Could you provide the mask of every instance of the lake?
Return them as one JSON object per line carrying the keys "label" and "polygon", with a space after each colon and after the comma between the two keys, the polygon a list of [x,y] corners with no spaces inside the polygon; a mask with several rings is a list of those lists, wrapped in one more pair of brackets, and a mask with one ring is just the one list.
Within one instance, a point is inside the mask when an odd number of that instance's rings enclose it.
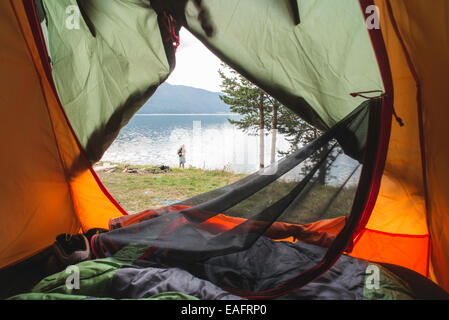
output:
{"label": "lake", "polygon": [[[240,116],[235,114],[224,115],[220,114],[176,114],[136,114],[122,130],[117,138],[103,156],[102,161],[106,162],[125,163],[139,165],[148,165],[178,167],[177,149],[184,143],[187,152],[186,157],[186,167],[191,166],[195,168],[225,170],[237,173],[253,173],[259,169],[259,137],[246,133],[229,123],[228,119],[238,120]],[[338,181],[343,181],[356,165],[355,161],[343,155],[337,161],[332,173]],[[264,149],[265,165],[269,165],[271,149],[271,133],[265,136],[265,145]],[[277,150],[287,151],[290,145],[283,135],[277,134]],[[359,172],[351,180],[350,184],[356,184]],[[276,160],[282,159],[276,151]],[[292,172],[293,175],[298,176],[297,173]]]}
{"label": "lake", "polygon": [[[187,152],[186,156],[187,160],[186,167],[190,166],[205,169],[225,169],[233,172],[244,173],[251,173],[258,169],[259,157],[259,137],[247,134],[228,122],[228,119],[236,120],[241,116],[233,114],[226,115],[190,114],[181,115],[153,114],[136,114],[122,130],[115,141],[103,156],[102,161],[146,165],[159,165],[178,166],[177,149],[184,143]],[[267,165],[270,160],[271,134],[265,137],[265,159]],[[288,151],[289,144],[284,137],[278,135],[277,144],[279,150]]]}

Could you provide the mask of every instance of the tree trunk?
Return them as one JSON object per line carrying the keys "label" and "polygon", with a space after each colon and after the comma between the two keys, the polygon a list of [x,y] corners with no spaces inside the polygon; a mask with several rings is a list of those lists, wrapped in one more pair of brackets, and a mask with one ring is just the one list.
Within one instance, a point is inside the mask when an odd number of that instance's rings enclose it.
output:
{"label": "tree trunk", "polygon": [[[320,167],[318,175],[318,183],[323,186],[326,185],[326,179],[328,172],[328,167],[327,169],[328,161],[327,159],[324,164]],[[329,150],[329,145],[327,144],[325,144],[322,149],[320,158],[324,156]],[[318,133],[317,136],[318,138]]]}
{"label": "tree trunk", "polygon": [[259,149],[259,156],[260,168],[264,168],[264,94],[260,94],[259,113],[259,133],[260,139],[259,144],[260,142]]}
{"label": "tree trunk", "polygon": [[276,148],[277,128],[277,117],[278,107],[275,103],[273,106],[273,112],[272,131],[271,151],[271,157],[270,162],[272,165],[275,161],[276,152]]}

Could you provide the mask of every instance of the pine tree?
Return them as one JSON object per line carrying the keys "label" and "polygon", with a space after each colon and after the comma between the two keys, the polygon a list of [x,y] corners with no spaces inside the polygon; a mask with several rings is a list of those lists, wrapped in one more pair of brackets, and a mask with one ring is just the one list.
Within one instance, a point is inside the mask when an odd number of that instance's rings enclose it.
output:
{"label": "pine tree", "polygon": [[[319,137],[322,133],[320,130],[310,125],[300,118],[293,112],[287,108],[283,107],[280,112],[279,119],[278,131],[285,136],[290,145],[290,149],[286,152],[278,152],[282,155],[286,155],[296,151],[301,147],[311,142]],[[331,147],[331,143],[326,143],[321,149],[316,151],[312,156],[303,163],[302,172],[306,174],[327,154]],[[319,169],[318,174],[318,183],[322,185],[326,185],[326,178],[329,172],[328,165],[336,159],[335,151],[334,153],[329,154],[324,166]]]}
{"label": "pine tree", "polygon": [[[272,164],[275,160],[276,152],[276,143],[277,133],[284,135],[290,144],[290,149],[285,152],[279,151],[278,153],[282,155],[287,155],[297,150],[320,136],[322,132],[308,124],[296,114],[284,106],[278,101],[256,86],[234,70],[223,64],[219,72],[222,81],[221,86],[223,95],[219,97],[223,102],[230,106],[230,110],[243,116],[240,120],[235,120],[227,119],[230,123],[235,125],[247,133],[253,135],[259,135],[260,139],[260,168],[264,168],[264,135],[271,130],[272,134],[271,154],[270,161]],[[309,159],[304,163],[303,168],[304,173],[308,172],[328,151],[330,146],[328,144],[318,151]],[[324,185],[326,181],[327,169],[324,167],[319,170],[318,182]],[[328,162],[333,160],[332,155]]]}
{"label": "pine tree", "polygon": [[[230,123],[235,125],[243,131],[252,135],[259,135],[259,164],[260,168],[264,168],[264,137],[267,131],[271,130],[272,125],[271,120],[273,108],[272,103],[273,99],[261,89],[233,70],[222,63],[222,68],[218,71],[222,81],[221,86],[223,95],[219,98],[230,107],[231,112],[239,114],[243,116],[240,120],[235,120],[227,119]],[[229,75],[225,74],[226,71]]]}

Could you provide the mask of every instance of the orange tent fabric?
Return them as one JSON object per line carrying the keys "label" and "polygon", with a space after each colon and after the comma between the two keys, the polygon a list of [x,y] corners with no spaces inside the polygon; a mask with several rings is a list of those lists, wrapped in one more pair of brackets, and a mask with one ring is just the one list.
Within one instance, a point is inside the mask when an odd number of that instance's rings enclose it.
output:
{"label": "orange tent fabric", "polygon": [[80,148],[71,130],[42,64],[31,27],[28,21],[22,1],[0,1],[0,31],[3,45],[9,49],[1,52],[0,74],[9,76],[1,76],[0,96],[2,100],[0,133],[2,137],[0,147],[4,152],[0,160],[0,167],[4,169],[3,183],[0,184],[0,193],[5,200],[0,205],[0,268],[17,262],[33,255],[52,244],[59,233],[75,233],[93,228],[107,228],[109,219],[121,216],[124,212],[110,197],[99,182]]}
{"label": "orange tent fabric", "polygon": [[[345,225],[346,221],[346,217],[338,217],[338,218],[322,220],[304,225],[282,222],[275,222],[265,231],[265,236],[277,241],[284,241],[295,242],[299,240],[308,243],[317,245],[328,248]],[[242,224],[248,220],[244,218],[230,216],[223,214],[215,214],[199,211],[190,214],[198,217],[203,216],[212,216],[197,225],[197,228],[205,230],[213,234],[217,234],[223,232],[236,228],[237,232],[241,233],[250,232],[264,226],[266,222],[260,221],[253,221],[248,227]],[[165,213],[179,212],[192,206],[176,204],[152,210],[146,210],[142,212],[127,216],[121,217],[111,220],[109,224],[110,230],[121,228],[135,224],[158,217]]]}
{"label": "orange tent fabric", "polygon": [[353,256],[381,262],[395,263],[412,269],[430,277],[449,291],[449,277],[447,273],[449,266],[449,218],[447,214],[449,207],[449,170],[447,165],[449,157],[449,149],[447,145],[447,128],[449,92],[447,88],[447,79],[449,72],[449,44],[447,40],[449,11],[448,3],[444,0],[435,0],[431,4],[418,0],[404,0],[400,1],[376,0],[380,15],[381,29],[389,59],[394,87],[394,106],[396,113],[404,120],[403,128],[393,121],[385,170],[378,199],[376,205],[364,231],[359,235],[352,253]]}

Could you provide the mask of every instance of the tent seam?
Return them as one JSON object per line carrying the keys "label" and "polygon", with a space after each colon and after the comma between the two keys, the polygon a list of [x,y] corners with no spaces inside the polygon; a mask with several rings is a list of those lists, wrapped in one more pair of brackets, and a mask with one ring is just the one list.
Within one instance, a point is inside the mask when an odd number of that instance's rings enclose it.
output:
{"label": "tent seam", "polygon": [[426,220],[428,233],[429,237],[428,247],[428,252],[426,272],[427,278],[429,275],[429,266],[431,259],[431,237],[429,225],[429,217],[428,213],[430,212],[429,207],[428,193],[427,176],[426,170],[427,166],[426,156],[425,151],[425,143],[423,131],[422,103],[421,94],[421,87],[419,79],[418,74],[412,60],[404,40],[400,32],[399,27],[393,13],[393,8],[392,8],[390,0],[386,0],[387,9],[392,26],[395,33],[404,52],[409,69],[414,79],[416,85],[417,93],[416,97],[417,103],[417,107],[419,131],[420,147],[421,154],[422,172],[423,184],[425,199]]}

